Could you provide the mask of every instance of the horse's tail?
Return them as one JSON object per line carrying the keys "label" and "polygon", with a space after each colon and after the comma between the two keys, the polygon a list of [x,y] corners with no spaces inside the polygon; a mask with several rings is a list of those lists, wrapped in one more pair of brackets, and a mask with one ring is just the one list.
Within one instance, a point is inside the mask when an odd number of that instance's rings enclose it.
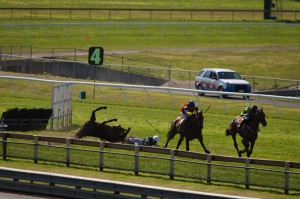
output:
{"label": "horse's tail", "polygon": [[234,125],[235,127],[237,122],[236,119],[237,121],[239,116],[238,116],[234,118],[226,129],[225,131],[225,135],[227,136],[232,135],[232,130],[234,127]]}
{"label": "horse's tail", "polygon": [[225,131],[225,135],[227,136],[232,135],[231,132],[230,128],[227,128]]}
{"label": "horse's tail", "polygon": [[174,138],[175,136],[178,132],[176,130],[176,124],[178,121],[176,118],[172,123],[167,135],[167,136],[169,140]]}
{"label": "horse's tail", "polygon": [[75,139],[81,139],[83,137],[87,136],[87,133],[89,128],[91,124],[90,120],[89,122],[88,120],[77,132],[73,135]]}

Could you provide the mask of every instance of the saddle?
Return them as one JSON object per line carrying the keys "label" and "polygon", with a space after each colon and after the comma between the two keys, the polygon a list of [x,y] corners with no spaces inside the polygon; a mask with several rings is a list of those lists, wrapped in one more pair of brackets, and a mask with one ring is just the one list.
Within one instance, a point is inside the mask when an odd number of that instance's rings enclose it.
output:
{"label": "saddle", "polygon": [[243,137],[245,124],[242,124],[242,126],[240,126],[242,122],[244,119],[244,117],[242,116],[237,116],[235,120],[235,124],[239,135],[242,137]]}

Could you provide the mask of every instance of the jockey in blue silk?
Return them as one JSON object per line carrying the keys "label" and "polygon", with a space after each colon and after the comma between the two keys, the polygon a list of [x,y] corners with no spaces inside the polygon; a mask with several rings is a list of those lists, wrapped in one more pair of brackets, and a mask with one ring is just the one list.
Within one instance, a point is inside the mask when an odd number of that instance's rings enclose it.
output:
{"label": "jockey in blue silk", "polygon": [[180,129],[181,131],[185,122],[190,116],[196,112],[196,114],[199,110],[199,109],[195,104],[193,100],[190,100],[187,104],[183,104],[185,105],[181,108],[181,115],[184,120],[182,122],[180,126]]}
{"label": "jockey in blue silk", "polygon": [[151,137],[153,136],[149,136],[144,139],[143,139],[132,137],[131,136],[128,140],[130,144],[134,144],[148,146],[153,146],[157,147],[158,145],[159,138],[156,134],[155,136]]}

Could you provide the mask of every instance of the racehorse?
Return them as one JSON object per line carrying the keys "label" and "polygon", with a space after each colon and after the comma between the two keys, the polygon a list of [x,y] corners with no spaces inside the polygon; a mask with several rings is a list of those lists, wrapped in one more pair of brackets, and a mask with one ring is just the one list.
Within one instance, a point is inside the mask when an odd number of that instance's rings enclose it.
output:
{"label": "racehorse", "polygon": [[[237,126],[240,124],[243,119],[243,116],[236,116],[232,121],[229,126],[226,130],[226,136],[227,136],[231,135],[233,140],[235,149],[237,150],[239,158],[240,157],[242,157],[242,153],[248,152],[247,153],[247,157],[250,157],[253,151],[254,146],[256,140],[258,136],[259,126],[259,124],[261,124],[265,127],[267,124],[267,122],[265,118],[265,113],[263,112],[263,108],[259,108],[254,114],[253,118],[247,123],[242,126],[240,132]],[[238,150],[238,145],[236,141],[236,136],[237,132],[242,138],[242,142],[245,148],[242,150]],[[250,151],[249,148],[249,144],[250,146]]]}
{"label": "racehorse", "polygon": [[106,109],[107,108],[105,105],[104,107],[100,107],[91,112],[93,113],[92,114],[90,120],[86,122],[82,128],[76,133],[74,137],[77,139],[81,139],[82,137],[89,136],[97,137],[101,139],[101,140],[105,140],[111,142],[124,142],[126,138],[126,137],[129,132],[131,128],[129,127],[127,130],[121,127],[121,125],[115,126],[110,126],[106,124],[110,122],[117,121],[117,118],[112,119],[101,123],[97,123],[96,120],[95,112],[102,109]]}
{"label": "racehorse", "polygon": [[189,142],[194,139],[197,138],[199,141],[205,152],[206,153],[210,153],[210,152],[205,146],[203,142],[202,130],[203,128],[203,121],[204,119],[202,110],[197,113],[192,115],[186,120],[184,126],[183,124],[182,130],[179,130],[181,122],[183,121],[183,117],[177,117],[172,123],[167,136],[167,141],[165,145],[164,144],[164,148],[166,148],[170,140],[174,138],[176,134],[180,133],[180,137],[178,141],[176,149],[178,149],[185,137],[186,141],[186,151],[189,151]]}

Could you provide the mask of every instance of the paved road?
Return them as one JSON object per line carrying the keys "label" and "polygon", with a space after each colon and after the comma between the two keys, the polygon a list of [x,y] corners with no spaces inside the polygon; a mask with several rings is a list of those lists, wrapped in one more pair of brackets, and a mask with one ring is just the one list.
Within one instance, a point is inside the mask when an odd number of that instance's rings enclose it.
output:
{"label": "paved road", "polygon": [[0,189],[0,199],[60,199],[57,197],[52,197],[42,196],[34,194],[31,195],[31,194],[16,193],[12,192],[8,192]]}

